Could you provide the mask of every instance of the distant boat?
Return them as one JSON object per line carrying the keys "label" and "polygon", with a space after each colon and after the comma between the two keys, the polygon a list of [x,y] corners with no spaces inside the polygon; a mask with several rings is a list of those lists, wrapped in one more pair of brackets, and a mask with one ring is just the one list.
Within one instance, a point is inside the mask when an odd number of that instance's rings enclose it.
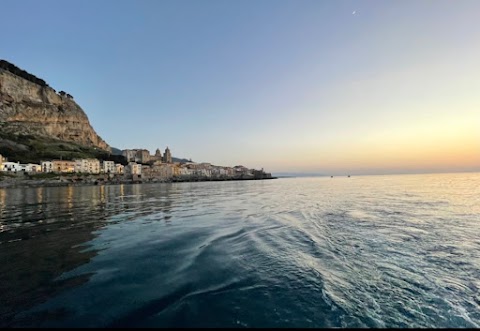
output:
{"label": "distant boat", "polygon": [[350,175],[347,176],[350,177]]}

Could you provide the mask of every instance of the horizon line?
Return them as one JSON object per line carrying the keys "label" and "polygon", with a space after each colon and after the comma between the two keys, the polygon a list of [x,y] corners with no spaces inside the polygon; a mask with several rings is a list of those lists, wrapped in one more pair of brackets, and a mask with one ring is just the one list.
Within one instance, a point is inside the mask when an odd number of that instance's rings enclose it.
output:
{"label": "horizon line", "polygon": [[334,176],[332,177],[365,176],[374,176],[397,175],[417,175],[440,174],[450,174],[473,173],[480,173],[480,169],[476,170],[472,170],[452,171],[439,171],[417,172],[399,172],[387,173],[365,174],[354,173],[336,174],[313,173],[309,172],[270,172],[272,176],[281,177],[327,177]]}

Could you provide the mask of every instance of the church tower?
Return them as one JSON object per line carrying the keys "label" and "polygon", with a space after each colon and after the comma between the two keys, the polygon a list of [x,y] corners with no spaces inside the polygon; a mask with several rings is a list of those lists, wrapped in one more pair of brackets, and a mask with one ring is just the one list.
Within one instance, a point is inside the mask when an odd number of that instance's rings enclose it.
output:
{"label": "church tower", "polygon": [[155,157],[158,157],[156,158],[160,160],[162,159],[162,155],[160,150],[161,149],[157,148],[155,153]]}
{"label": "church tower", "polygon": [[168,147],[167,147],[164,154],[163,158],[163,162],[168,163],[172,163],[172,159],[170,151]]}

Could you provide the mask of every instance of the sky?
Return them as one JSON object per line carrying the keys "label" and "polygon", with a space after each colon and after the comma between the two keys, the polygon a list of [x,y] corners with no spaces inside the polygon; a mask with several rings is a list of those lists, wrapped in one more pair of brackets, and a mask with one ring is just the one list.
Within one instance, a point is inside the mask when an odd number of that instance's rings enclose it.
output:
{"label": "sky", "polygon": [[110,145],[117,148],[147,148],[153,153],[158,146],[162,151],[168,146],[174,156],[190,158],[194,161],[229,166],[241,165],[273,172],[301,172],[333,175],[473,171],[480,170],[480,0],[455,0],[227,0],[101,0],[2,0],[0,57],[43,79],[55,89],[69,92],[84,110],[97,133]]}

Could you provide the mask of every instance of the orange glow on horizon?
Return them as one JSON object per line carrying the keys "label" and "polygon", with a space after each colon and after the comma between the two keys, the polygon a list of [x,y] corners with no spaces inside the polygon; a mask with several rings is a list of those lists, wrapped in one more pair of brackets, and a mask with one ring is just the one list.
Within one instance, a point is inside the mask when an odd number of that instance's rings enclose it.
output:
{"label": "orange glow on horizon", "polygon": [[297,169],[295,171],[320,171],[327,170],[336,171],[362,169],[378,170],[387,169],[403,169],[408,171],[418,169],[426,169],[451,170],[480,167],[480,131],[475,127],[479,124],[465,119],[442,120],[436,123],[416,123],[407,128],[398,128],[380,131],[376,130],[369,134],[357,139],[347,139],[331,142],[326,146],[318,146],[311,144],[302,149],[296,151],[294,157],[289,160],[279,160],[270,164],[271,168]]}

